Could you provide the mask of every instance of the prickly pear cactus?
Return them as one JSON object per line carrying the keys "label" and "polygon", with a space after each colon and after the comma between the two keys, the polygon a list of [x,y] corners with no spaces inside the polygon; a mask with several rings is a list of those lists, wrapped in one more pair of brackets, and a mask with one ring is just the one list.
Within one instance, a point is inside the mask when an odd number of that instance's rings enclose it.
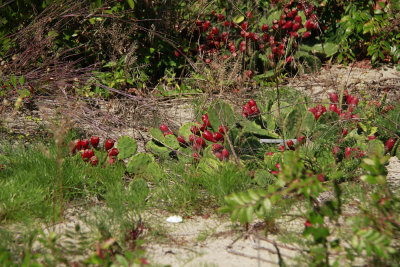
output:
{"label": "prickly pear cactus", "polygon": [[140,174],[146,171],[147,168],[150,163],[154,162],[154,158],[152,155],[144,153],[139,153],[134,156],[131,159],[128,163],[127,166],[127,172],[133,174]]}
{"label": "prickly pear cactus", "polygon": [[214,131],[218,131],[218,127],[221,125],[229,126],[227,127],[229,128],[235,125],[236,121],[232,107],[228,104],[223,102],[218,102],[213,105],[211,105],[207,113],[208,113],[208,117],[213,130]]}
{"label": "prickly pear cactus", "polygon": [[119,159],[121,160],[126,159],[136,154],[137,150],[137,144],[135,140],[135,139],[132,138],[127,136],[123,136],[118,140],[117,147],[119,151],[118,158]]}
{"label": "prickly pear cactus", "polygon": [[152,141],[151,139],[146,145],[147,150],[148,150],[155,155],[161,157],[165,158],[169,157],[171,153],[173,150],[177,150],[180,148],[180,144],[177,140],[176,136],[171,134],[169,135],[164,136],[161,130],[156,128],[151,128],[149,131],[152,137]]}

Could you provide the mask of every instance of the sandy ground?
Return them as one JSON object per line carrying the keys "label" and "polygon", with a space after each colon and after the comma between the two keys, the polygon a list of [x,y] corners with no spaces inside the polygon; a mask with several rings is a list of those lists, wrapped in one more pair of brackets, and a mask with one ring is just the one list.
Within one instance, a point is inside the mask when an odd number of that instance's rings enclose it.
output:
{"label": "sandy ground", "polygon": [[[249,226],[250,231],[246,232],[243,228],[234,227],[235,225],[230,222],[228,218],[224,218],[213,216],[209,218],[197,217],[185,220],[181,223],[173,224],[165,222],[166,217],[152,218],[153,223],[160,224],[167,229],[168,234],[174,242],[160,243],[151,241],[146,244],[146,250],[152,262],[162,265],[181,266],[202,266],[202,264],[208,264],[207,266],[274,266],[279,265],[279,261],[276,248],[273,243],[275,240],[281,254],[285,260],[289,259],[289,266],[296,265],[296,261],[290,259],[300,255],[300,251],[290,246],[282,247],[282,243],[276,240],[277,236],[271,235],[268,236],[268,241],[260,239],[261,233],[253,229],[261,222],[256,222]],[[400,188],[400,160],[396,157],[391,157],[387,166],[388,172],[388,183],[394,190]],[[278,224],[284,225],[285,230],[296,232],[300,235],[303,229],[303,222],[299,221],[282,221]]]}
{"label": "sandy ground", "polygon": [[[212,216],[208,218],[198,217],[186,219],[181,223],[174,224],[165,222],[166,218],[160,217],[158,223],[162,224],[165,228],[172,242],[161,243],[149,241],[145,246],[147,252],[152,263],[158,264],[162,266],[166,265],[175,266],[272,266],[277,266],[279,261],[277,251],[273,244],[275,237],[269,237],[268,241],[258,238],[263,234],[253,229],[259,222],[255,222],[248,227],[252,231],[247,232],[236,224],[232,224],[228,218],[224,218]],[[282,247],[278,247],[280,253],[286,259],[296,256],[297,251]]]}
{"label": "sandy ground", "polygon": [[315,99],[325,99],[328,97],[327,93],[335,91],[339,93],[342,88],[354,94],[361,96],[376,96],[380,97],[384,93],[388,93],[388,99],[399,99],[400,95],[400,72],[394,68],[385,66],[380,68],[374,69],[367,65],[363,66],[360,61],[360,66],[347,67],[340,65],[334,65],[329,67],[321,68],[318,73],[308,74],[288,79],[286,85],[306,92]]}

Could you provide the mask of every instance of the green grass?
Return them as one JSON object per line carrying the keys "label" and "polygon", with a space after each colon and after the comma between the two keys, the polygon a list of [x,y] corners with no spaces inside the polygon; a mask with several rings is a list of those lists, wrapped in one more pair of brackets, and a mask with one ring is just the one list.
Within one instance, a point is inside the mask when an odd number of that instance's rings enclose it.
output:
{"label": "green grass", "polygon": [[[31,263],[35,262],[32,249],[34,241],[39,241],[45,248],[52,244],[50,234],[43,234],[41,229],[46,225],[49,229],[54,216],[59,220],[60,203],[57,194],[56,205],[54,209],[53,195],[58,193],[59,187],[54,184],[55,177],[62,176],[63,186],[63,209],[73,206],[84,207],[87,211],[81,218],[90,228],[90,237],[85,238],[85,245],[80,244],[72,250],[67,244],[58,244],[55,252],[59,253],[54,257],[44,251],[35,252],[49,258],[49,266],[53,266],[68,257],[74,257],[87,249],[91,249],[96,240],[104,241],[109,238],[116,238],[121,247],[126,248],[126,233],[135,227],[137,222],[140,217],[139,213],[145,206],[145,198],[143,182],[126,187],[125,167],[122,161],[105,168],[101,165],[94,167],[82,161],[80,154],[71,157],[65,147],[59,154],[54,143],[30,145],[14,144],[3,142],[0,146],[0,163],[5,166],[0,172],[0,226],[0,265],[10,262],[20,262],[24,260]],[[94,199],[98,199],[98,205],[93,209],[91,205]],[[63,159],[61,165],[57,164],[59,158]],[[84,233],[75,233],[74,236],[82,235]],[[65,235],[71,235],[68,231]]]}
{"label": "green grass", "polygon": [[[37,145],[22,145],[6,143],[0,145],[1,162],[6,167],[0,171],[0,219],[3,223],[37,219],[43,219],[47,220],[52,217],[53,207],[53,197],[56,192],[58,195],[58,185],[55,190],[55,183],[54,179],[60,175],[62,176],[64,201],[68,202],[80,200],[86,197],[95,196],[100,199],[104,199],[106,192],[120,184],[124,169],[122,165],[117,165],[103,169],[101,166],[96,167],[92,167],[81,160],[79,154],[72,157],[67,156],[66,151],[63,151],[61,168],[58,167],[56,148],[54,144],[41,148]],[[60,208],[57,203],[56,211]]]}
{"label": "green grass", "polygon": [[[230,163],[225,164],[209,172],[205,172],[201,170],[194,165],[190,166],[183,163],[175,162],[169,162],[164,166],[168,166],[168,170],[160,175],[161,176],[151,182],[155,182],[154,197],[152,197],[153,204],[158,208],[165,208],[172,212],[183,212],[189,216],[192,212],[208,210],[210,208],[216,208],[223,204],[225,196],[233,192],[237,192],[245,190],[251,187],[253,183],[246,168],[239,168],[236,164]],[[160,205],[160,199],[166,205]]]}

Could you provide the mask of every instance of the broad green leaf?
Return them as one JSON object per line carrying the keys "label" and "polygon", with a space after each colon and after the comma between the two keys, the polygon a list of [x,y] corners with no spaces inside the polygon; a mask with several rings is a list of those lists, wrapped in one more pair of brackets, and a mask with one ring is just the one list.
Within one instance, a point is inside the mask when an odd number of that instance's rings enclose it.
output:
{"label": "broad green leaf", "polygon": [[213,105],[211,105],[207,113],[208,113],[208,117],[211,125],[214,131],[218,131],[218,128],[220,125],[224,125],[230,128],[236,124],[236,120],[234,116],[234,113],[232,108],[229,104],[222,102],[219,101]]}
{"label": "broad green leaf", "polygon": [[[281,101],[280,104],[280,115],[282,116],[283,120],[287,115],[293,108],[293,106],[287,102]],[[278,107],[278,103],[276,102],[275,101],[271,107],[271,110],[272,114],[276,119],[277,123],[279,120],[278,121],[279,116]]]}
{"label": "broad green leaf", "polygon": [[376,154],[380,156],[383,156],[384,154],[384,145],[382,141],[378,140],[374,139],[376,140],[372,140],[368,141],[367,148],[367,154],[370,155]]}
{"label": "broad green leaf", "polygon": [[246,222],[252,222],[253,220],[253,215],[254,211],[253,206],[252,207],[251,205],[247,207],[246,212]]}
{"label": "broad green leaf", "polygon": [[149,132],[153,138],[154,139],[159,142],[164,142],[164,138],[165,139],[163,134],[161,130],[157,128],[151,128],[150,127]]}
{"label": "broad green leaf", "polygon": [[172,149],[176,149],[175,150],[179,148],[180,148],[179,142],[177,141],[177,137],[173,135],[168,135],[166,136],[165,137],[164,143],[168,148]]}
{"label": "broad green leaf", "polygon": [[267,23],[271,28],[273,24],[273,22],[274,19],[280,20],[281,12],[282,11],[278,10],[273,12],[268,16],[267,21]]}
{"label": "broad green leaf", "polygon": [[118,140],[117,147],[119,151],[118,158],[119,159],[125,159],[130,157],[136,153],[137,151],[137,144],[135,140],[135,139],[132,138],[127,136],[123,136]]}
{"label": "broad green leaf", "polygon": [[301,120],[302,116],[301,115],[301,110],[298,108],[294,108],[296,109],[292,109],[286,117],[284,121],[285,128],[286,134],[285,133],[285,138],[289,139],[294,138],[298,135],[298,132],[300,132]]}
{"label": "broad green leaf", "polygon": [[263,206],[266,212],[270,211],[272,207],[272,204],[269,198],[265,198],[265,200],[263,202]]}
{"label": "broad green leaf", "polygon": [[160,145],[153,140],[150,140],[146,145],[146,149],[156,155],[164,158],[168,158],[171,151],[171,150],[164,146]]}
{"label": "broad green leaf", "polygon": [[117,62],[113,61],[111,61],[109,62],[102,67],[107,67],[112,68],[116,66],[117,66]]}
{"label": "broad green leaf", "polygon": [[[199,163],[197,167],[197,170],[201,172],[205,173],[209,175],[215,175],[216,170],[217,170],[222,163],[219,159],[215,158],[202,158]],[[218,179],[217,177],[214,178]],[[241,202],[240,200],[237,201]],[[238,197],[237,195],[236,197]]]}
{"label": "broad green leaf", "polygon": [[361,180],[368,183],[373,184],[377,184],[377,180],[375,176],[369,175],[364,175],[360,177]]}
{"label": "broad green leaf", "polygon": [[256,135],[261,137],[278,138],[279,138],[279,135],[269,130],[264,129],[254,121],[245,121],[243,124],[243,132],[252,135]]}
{"label": "broad green leaf", "polygon": [[193,152],[191,147],[180,147],[178,150],[178,157],[180,162],[188,163],[192,162],[193,158],[192,159],[192,154]]}
{"label": "broad green leaf", "polygon": [[132,0],[127,0],[128,4],[132,10],[133,9],[135,8],[135,2]]}
{"label": "broad green leaf", "polygon": [[149,164],[154,161],[154,158],[149,154],[143,153],[139,153],[134,156],[131,159],[128,163],[127,166],[127,172],[130,173],[136,174],[143,173],[146,169]]}
{"label": "broad green leaf", "polygon": [[301,50],[305,51],[309,51],[313,53],[318,53],[323,54],[327,57],[330,57],[334,55],[338,52],[339,46],[338,44],[330,43],[332,42],[328,42],[323,44],[319,43],[315,44],[314,46],[302,45],[301,46]]}
{"label": "broad green leaf", "polygon": [[265,114],[267,115],[262,115],[261,117],[263,121],[263,123],[270,132],[275,132],[276,124],[274,116],[273,116],[269,114]]}
{"label": "broad green leaf", "polygon": [[154,162],[150,162],[145,170],[145,174],[157,180],[161,180],[160,179],[162,175],[162,170],[159,165],[156,162],[152,161]]}
{"label": "broad green leaf", "polygon": [[253,201],[258,201],[260,197],[259,196],[253,189],[249,189],[248,192],[249,195]]}
{"label": "broad green leaf", "polygon": [[16,77],[15,75],[11,75],[10,77],[10,81],[14,88],[15,88],[17,84]]}
{"label": "broad green leaf", "polygon": [[243,15],[239,15],[235,17],[234,16],[233,22],[237,24],[238,24],[244,21],[245,17]]}
{"label": "broad green leaf", "polygon": [[240,209],[238,208],[234,208],[231,215],[231,221],[233,222],[237,221],[239,214]]}
{"label": "broad green leaf", "polygon": [[22,87],[24,84],[24,76],[22,75],[19,80],[19,83]]}
{"label": "broad green leaf", "polygon": [[129,267],[129,263],[122,255],[118,254],[115,256],[118,263],[122,265],[121,266],[125,267]]}
{"label": "broad green leaf", "polygon": [[193,133],[190,130],[191,126],[195,125],[198,126],[198,124],[197,123],[189,122],[184,124],[180,127],[179,131],[179,135],[184,136],[186,138],[188,138],[189,135]]}

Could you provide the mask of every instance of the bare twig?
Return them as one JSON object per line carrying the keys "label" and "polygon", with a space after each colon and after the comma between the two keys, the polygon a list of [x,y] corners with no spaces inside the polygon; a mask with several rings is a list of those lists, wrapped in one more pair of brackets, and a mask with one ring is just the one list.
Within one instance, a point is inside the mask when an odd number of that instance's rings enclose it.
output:
{"label": "bare twig", "polygon": [[261,261],[276,265],[280,265],[279,264],[273,261],[261,258],[256,256],[248,255],[244,253],[236,251],[231,249],[227,249],[227,252],[235,255],[246,257],[251,259],[255,259]]}

